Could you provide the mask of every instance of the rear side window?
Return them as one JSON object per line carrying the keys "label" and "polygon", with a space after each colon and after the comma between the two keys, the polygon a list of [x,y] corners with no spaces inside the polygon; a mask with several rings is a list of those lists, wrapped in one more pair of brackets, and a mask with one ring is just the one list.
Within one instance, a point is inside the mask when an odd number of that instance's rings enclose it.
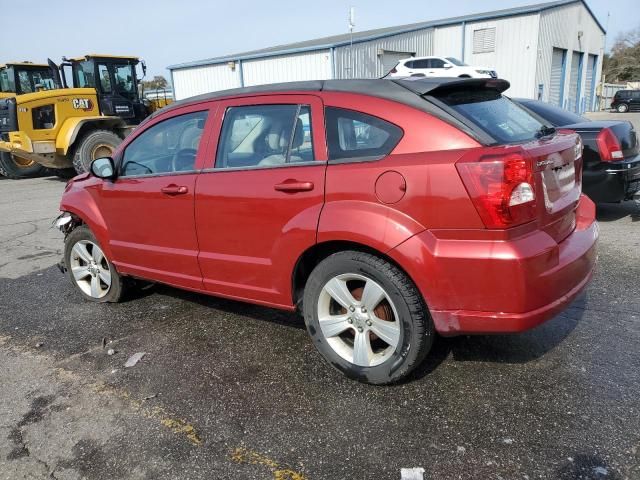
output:
{"label": "rear side window", "polygon": [[543,124],[527,111],[495,90],[489,89],[468,89],[466,90],[455,90],[439,94],[436,98],[442,101],[458,113],[467,118],[500,143],[515,143],[532,140],[542,128]]}
{"label": "rear side window", "polygon": [[374,116],[351,110],[333,107],[327,107],[325,111],[326,117],[327,140],[329,153],[329,160],[352,159],[359,159],[371,157],[381,157],[389,154],[402,138],[403,132],[401,128],[391,123]]}
{"label": "rear side window", "polygon": [[429,68],[430,66],[429,62],[431,62],[427,59],[424,59],[420,60],[414,60],[412,68],[423,69]]}

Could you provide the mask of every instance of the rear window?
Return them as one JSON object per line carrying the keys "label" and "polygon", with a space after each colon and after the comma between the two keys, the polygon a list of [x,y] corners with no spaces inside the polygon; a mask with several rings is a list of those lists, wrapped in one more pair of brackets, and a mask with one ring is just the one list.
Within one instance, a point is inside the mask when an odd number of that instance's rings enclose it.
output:
{"label": "rear window", "polygon": [[469,89],[465,90],[455,90],[441,93],[435,97],[472,122],[500,143],[517,143],[532,140],[544,125],[523,108],[494,90],[488,89]]}
{"label": "rear window", "polygon": [[590,121],[584,117],[578,115],[556,106],[544,102],[536,101],[525,101],[521,103],[532,111],[554,126],[558,127],[578,123]]}

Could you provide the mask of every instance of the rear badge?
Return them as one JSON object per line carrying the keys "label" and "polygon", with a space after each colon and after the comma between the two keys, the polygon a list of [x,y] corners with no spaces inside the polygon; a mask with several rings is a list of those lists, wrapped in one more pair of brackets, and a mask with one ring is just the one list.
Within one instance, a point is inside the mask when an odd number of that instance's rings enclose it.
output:
{"label": "rear badge", "polygon": [[535,164],[539,167],[550,165],[554,164],[555,162],[552,160],[542,160],[544,161],[539,161]]}

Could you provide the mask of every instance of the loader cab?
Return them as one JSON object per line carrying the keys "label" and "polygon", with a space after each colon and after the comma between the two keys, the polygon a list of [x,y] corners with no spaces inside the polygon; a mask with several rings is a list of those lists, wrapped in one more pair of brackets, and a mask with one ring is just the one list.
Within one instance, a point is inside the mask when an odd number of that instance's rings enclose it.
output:
{"label": "loader cab", "polygon": [[10,96],[32,93],[43,90],[50,90],[56,88],[56,77],[50,67],[45,64],[38,64],[27,62],[17,62],[0,65],[0,98]]}
{"label": "loader cab", "polygon": [[141,122],[146,116],[146,109],[139,93],[137,66],[141,66],[143,77],[146,69],[144,62],[135,57],[122,57],[91,55],[83,57],[65,60],[64,66],[71,66],[73,86],[79,88],[92,88],[96,90],[101,114],[107,116],[119,116],[128,124],[135,125]]}

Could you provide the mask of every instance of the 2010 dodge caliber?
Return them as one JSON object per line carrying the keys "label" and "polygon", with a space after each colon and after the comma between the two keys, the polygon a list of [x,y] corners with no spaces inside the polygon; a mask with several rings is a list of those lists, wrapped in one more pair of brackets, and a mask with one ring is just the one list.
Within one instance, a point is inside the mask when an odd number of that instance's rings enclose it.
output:
{"label": "2010 dodge caliber", "polygon": [[113,157],[94,160],[90,173],[74,178],[64,192],[58,224],[65,234],[64,264],[75,287],[87,300],[116,303],[133,277],[205,293],[303,313],[309,335],[324,359],[348,376],[372,384],[387,384],[403,378],[427,355],[436,332],[447,335],[519,332],[534,327],[563,310],[590,280],[596,259],[597,228],[594,204],[581,193],[582,146],[576,133],[555,131],[501,94],[510,85],[502,79],[419,79],[316,81],[263,86],[215,93],[178,102],[147,119],[120,147]]}

